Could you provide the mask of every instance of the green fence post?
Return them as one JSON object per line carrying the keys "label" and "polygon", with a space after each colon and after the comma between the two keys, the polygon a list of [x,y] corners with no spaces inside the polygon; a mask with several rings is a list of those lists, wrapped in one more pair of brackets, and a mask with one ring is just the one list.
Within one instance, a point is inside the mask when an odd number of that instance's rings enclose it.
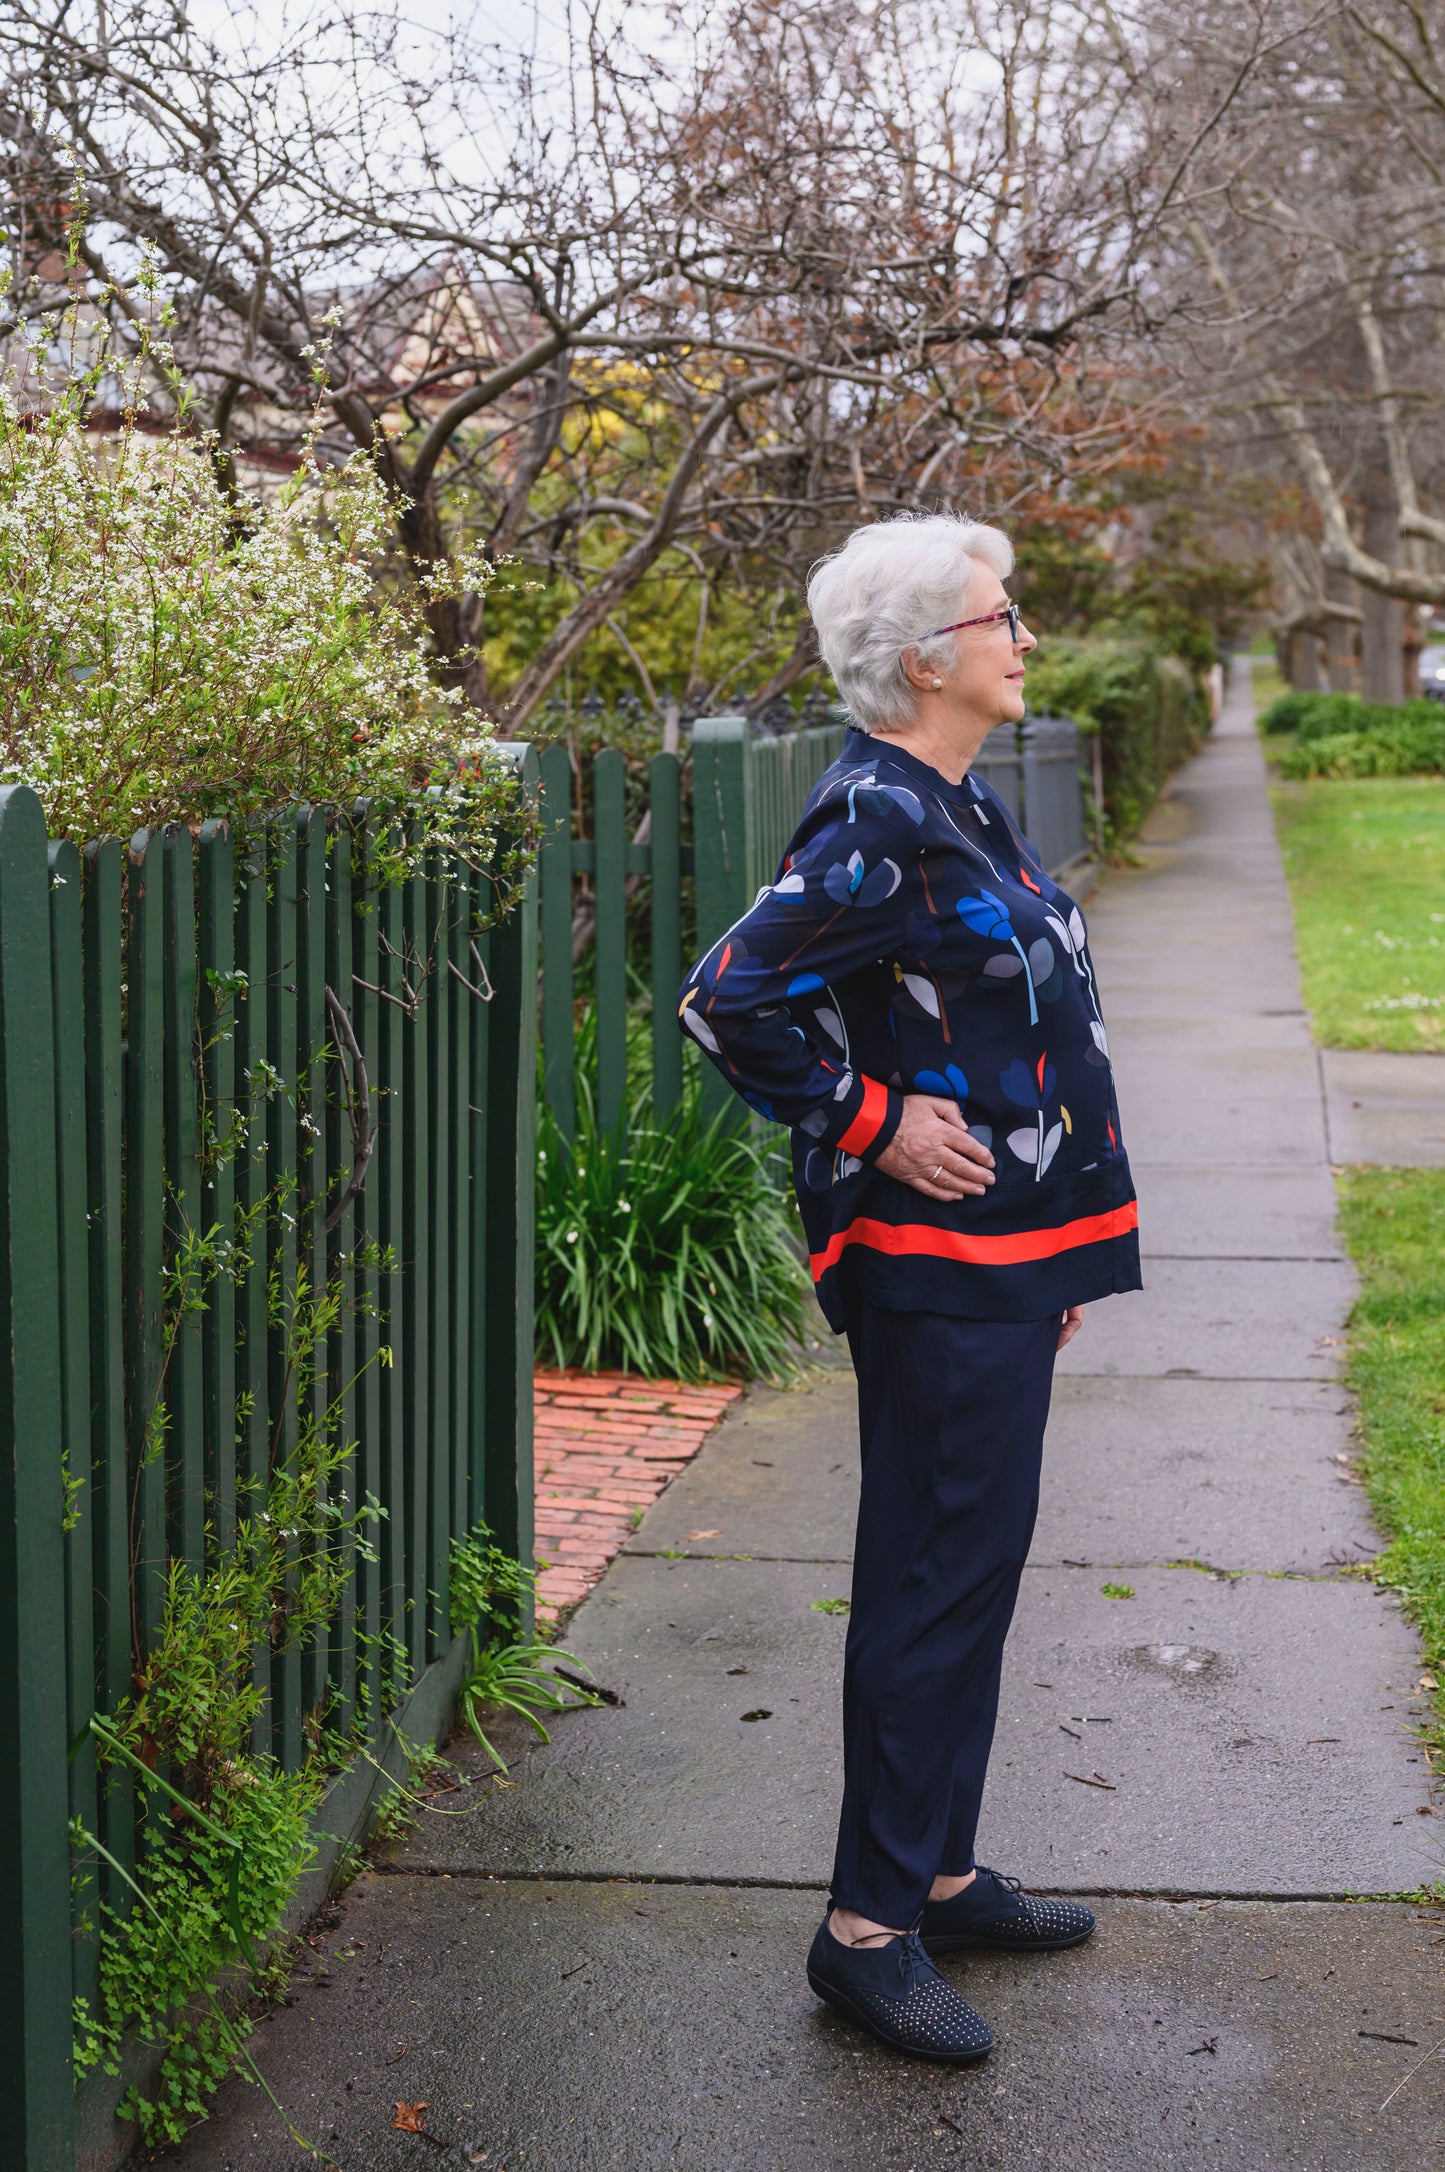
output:
{"label": "green fence post", "polygon": [[139,831],[131,840],[128,866],[123,1149],[124,1159],[124,1252],[125,1360],[130,1501],[128,1529],[135,1624],[143,1650],[151,1649],[162,1619],[168,1570],[165,1455],[155,1436],[164,1350],[164,1241],[165,1223],[164,1110],[163,835]]}
{"label": "green fence post", "polygon": [[594,802],[596,930],[595,943],[595,1016],[597,1112],[601,1131],[620,1140],[625,1126],[627,1057],[626,898],[626,759],[619,749],[600,749],[594,761]]}
{"label": "green fence post", "polygon": [[567,747],[559,744],[545,749],[540,756],[541,802],[541,838],[539,855],[543,1070],[546,1100],[561,1134],[570,1143],[575,1135],[575,1095],[573,1035],[572,884],[572,766]]}
{"label": "green fence post", "polygon": [[61,1349],[52,1014],[46,835],[40,803],[24,786],[0,790],[0,1897],[5,1962],[0,1968],[0,2034],[6,2066],[6,2154],[22,2172],[72,2172],[74,2119],[71,2050],[72,1970],[66,1726],[65,1552],[63,1537]]}
{"label": "green fence post", "polygon": [[[92,1527],[97,1693],[101,1711],[113,1715],[131,1688],[130,1538],[124,1357],[122,1122],[124,1099],[122,993],[125,980],[122,901],[124,855],[119,841],[112,839],[87,847],[83,907],[84,1020],[88,1186]],[[133,1867],[135,1843],[134,1786],[127,1769],[114,1769],[100,1805],[101,1838],[123,1872]],[[109,1905],[121,1915],[131,1899],[121,1874],[103,1865],[100,1881]]]}
{"label": "green fence post", "polygon": [[[748,773],[750,752],[747,721],[741,716],[698,718],[693,729],[693,814],[697,949],[704,955],[751,904],[754,892],[748,880]],[[735,1106],[735,1098],[713,1065],[705,1063],[702,1070],[702,1106],[710,1115]]]}
{"label": "green fence post", "polygon": [[650,899],[652,966],[653,1102],[656,1119],[663,1122],[679,1104],[682,1091],[682,1046],[676,1013],[678,987],[682,979],[681,838],[680,762],[675,754],[659,753],[649,764],[650,852]]}
{"label": "green fence post", "polygon": [[[486,1324],[484,1500],[480,1507],[504,1551],[529,1564],[533,1556],[532,1382],[534,1365],[535,1111],[537,930],[536,879],[532,875],[512,913],[490,933],[490,973],[494,994],[488,1007],[487,1202],[485,1272],[475,1298]],[[535,791],[538,774],[535,749],[513,742],[497,750],[513,764],[525,791]]]}
{"label": "green fence post", "polygon": [[[164,1158],[167,1187],[167,1268],[173,1276],[187,1237],[204,1238],[210,1226],[201,1187],[198,1151],[196,1046],[197,980],[194,849],[189,829],[179,826],[164,839],[164,1023],[162,1057],[164,1086]],[[204,1564],[205,1459],[202,1314],[194,1313],[177,1323],[164,1384],[169,1430],[166,1452],[170,1555],[198,1572]],[[197,1295],[208,1302],[207,1275],[199,1272]]]}
{"label": "green fence post", "polygon": [[[65,1551],[71,1816],[93,1833],[97,1828],[97,1771],[94,1739],[89,1731],[96,1700],[94,1579],[92,1546],[89,1239],[80,856],[72,843],[60,840],[48,847],[55,1102],[55,1164],[62,1365],[63,1448],[66,1476]],[[73,1864],[73,1915],[95,1921],[99,1891],[94,1854],[77,1848]],[[93,1936],[74,1941],[74,1992],[95,2007],[98,1952]]]}

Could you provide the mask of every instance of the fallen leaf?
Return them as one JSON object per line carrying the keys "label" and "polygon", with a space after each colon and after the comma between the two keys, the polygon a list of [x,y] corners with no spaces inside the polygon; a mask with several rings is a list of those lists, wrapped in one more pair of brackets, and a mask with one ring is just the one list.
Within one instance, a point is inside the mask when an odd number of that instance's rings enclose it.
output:
{"label": "fallen leaf", "polygon": [[397,2054],[383,2063],[387,2066],[398,2063],[406,2056],[410,2048],[409,2040],[406,2040]]}
{"label": "fallen leaf", "polygon": [[1417,1685],[1420,1689],[1433,1691],[1439,1687],[1438,1679],[1434,1674],[1427,1672],[1421,1675]]}
{"label": "fallen leaf", "polygon": [[683,1535],[682,1544],[690,1544],[705,1539],[718,1537],[722,1535],[721,1531],[716,1529],[695,1530]]}
{"label": "fallen leaf", "polygon": [[395,2104],[395,2117],[392,2123],[393,2129],[423,2135],[426,2131],[425,2115],[429,2107],[427,2100],[420,2100],[412,2105],[398,2100]]}

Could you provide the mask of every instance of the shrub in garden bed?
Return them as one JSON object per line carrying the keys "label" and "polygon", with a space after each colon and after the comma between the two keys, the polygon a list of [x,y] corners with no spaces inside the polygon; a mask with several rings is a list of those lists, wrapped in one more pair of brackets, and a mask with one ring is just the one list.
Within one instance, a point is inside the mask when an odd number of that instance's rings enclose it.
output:
{"label": "shrub in garden bed", "polygon": [[537,1207],[537,1350],[544,1362],[592,1370],[616,1366],[646,1375],[694,1381],[736,1374],[775,1376],[804,1329],[809,1289],[769,1140],[739,1129],[731,1110],[711,1119],[703,1111],[698,1073],[689,1066],[682,1104],[659,1122],[644,1088],[634,1094],[624,1143],[601,1129],[586,1060],[587,1038],[579,1035],[576,1139],[569,1145],[544,1103],[539,1112]]}
{"label": "shrub in garden bed", "polygon": [[1028,696],[1034,711],[1067,713],[1087,732],[1098,735],[1102,759],[1106,842],[1112,847],[1125,844],[1137,831],[1168,777],[1197,748],[1210,723],[1205,690],[1188,667],[1145,640],[1123,638],[1106,640],[1049,640],[1028,664]]}

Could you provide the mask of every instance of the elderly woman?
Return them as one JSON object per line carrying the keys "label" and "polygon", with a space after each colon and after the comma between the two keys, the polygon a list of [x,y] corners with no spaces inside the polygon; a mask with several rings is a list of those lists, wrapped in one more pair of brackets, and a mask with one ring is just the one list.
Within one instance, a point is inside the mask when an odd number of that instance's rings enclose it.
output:
{"label": "elderly woman", "polygon": [[776,879],[698,965],[682,990],[681,1020],[749,1106],[791,1127],[795,1180],[820,1304],[834,1330],[846,1332],[859,1387],[862,1484],[844,1683],[844,1792],[829,1911],[807,1959],[813,1991],[891,2045],[932,2061],[975,2062],[992,2048],[990,2029],[935,1967],[932,1955],[971,1947],[1041,1952],[1087,1939],[1095,1919],[1083,1906],[1035,1899],[973,1859],[975,1831],[997,1711],[1002,1652],[1032,1534],[1055,1355],[1079,1330],[1086,1302],[1140,1286],[1135,1206],[1085,926],[995,793],[969,770],[990,731],[1024,716],[1025,659],[1036,644],[1004,590],[1013,551],[1000,531],[961,518],[920,516],[865,526],[815,569],[807,593],[822,652],[853,718],[843,753],[814,789]]}

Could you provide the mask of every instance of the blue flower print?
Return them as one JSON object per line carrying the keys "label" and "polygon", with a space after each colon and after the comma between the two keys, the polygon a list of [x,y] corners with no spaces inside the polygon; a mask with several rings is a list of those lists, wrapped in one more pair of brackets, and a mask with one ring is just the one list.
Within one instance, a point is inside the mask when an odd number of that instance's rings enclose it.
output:
{"label": "blue flower print", "polygon": [[1000,1087],[1007,1099],[1019,1107],[1035,1112],[1035,1126],[1016,1129],[1008,1134],[1007,1143],[1011,1152],[1034,1168],[1034,1182],[1039,1182],[1050,1166],[1064,1134],[1068,1113],[1061,1110],[1061,1120],[1045,1130],[1045,1110],[1056,1084],[1056,1071],[1043,1054],[1034,1069],[1019,1058],[1014,1058],[999,1076]]}
{"label": "blue flower print", "polygon": [[968,927],[985,936],[1010,943],[1024,966],[1029,998],[1030,1025],[1038,1025],[1039,1019],[1033,974],[1030,968],[1028,957],[1014,930],[1006,905],[990,891],[982,889],[978,898],[965,897],[958,900],[956,908],[958,915]]}
{"label": "blue flower print", "polygon": [[914,1076],[914,1087],[916,1091],[954,1098],[961,1106],[966,1099],[969,1089],[967,1077],[957,1065],[950,1063],[943,1074],[927,1069],[916,1072]]}
{"label": "blue flower print", "polygon": [[830,898],[840,906],[854,904],[869,907],[882,903],[896,891],[901,881],[901,870],[893,860],[886,858],[867,871],[861,852],[854,851],[846,862],[836,862],[829,867],[824,877],[824,888]]}

